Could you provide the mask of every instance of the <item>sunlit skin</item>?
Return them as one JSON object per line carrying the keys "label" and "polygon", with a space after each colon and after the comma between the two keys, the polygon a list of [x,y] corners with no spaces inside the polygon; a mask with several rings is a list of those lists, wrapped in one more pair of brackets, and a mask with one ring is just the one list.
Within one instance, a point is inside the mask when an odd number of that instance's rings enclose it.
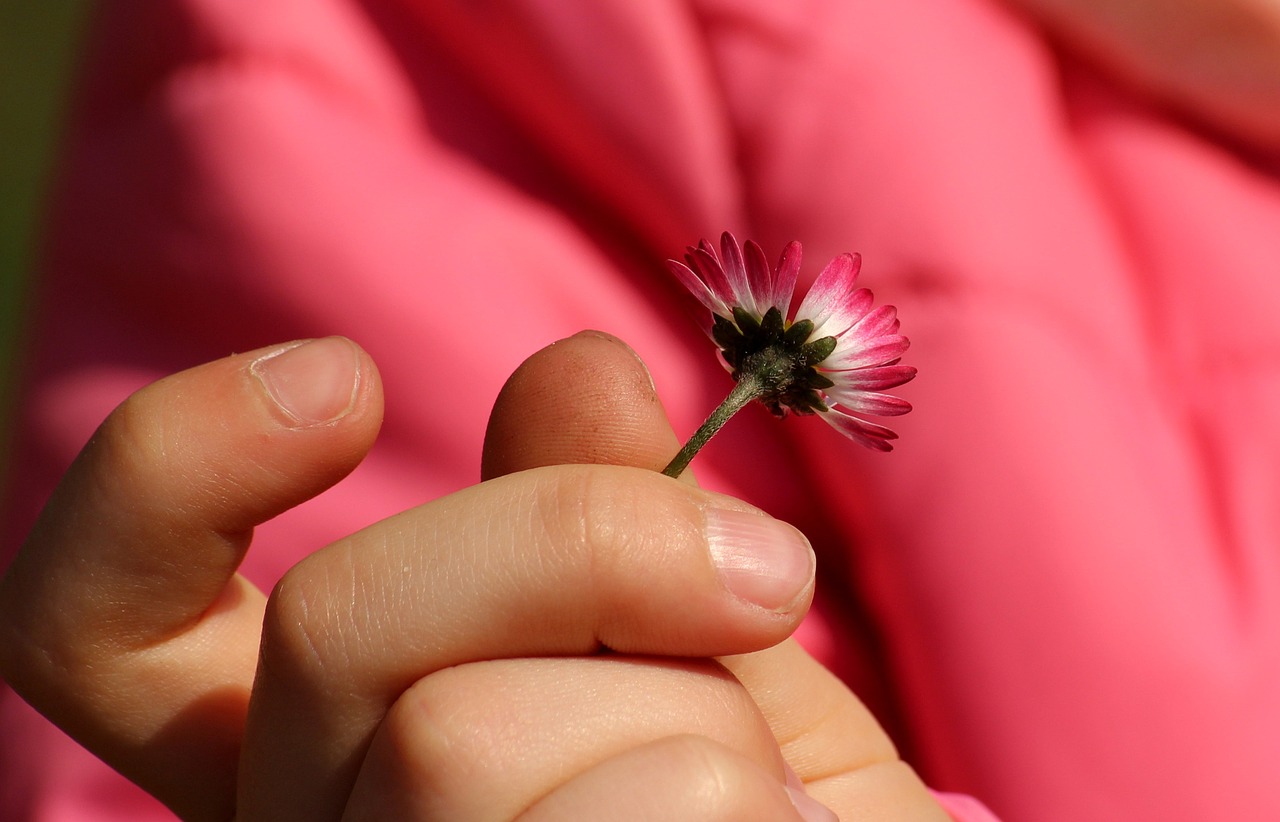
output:
{"label": "sunlit skin", "polygon": [[[107,422],[70,471],[0,591],[0,674],[79,742],[188,819],[447,818],[460,809],[528,819],[594,818],[605,808],[627,819],[820,819],[822,811],[797,805],[796,789],[851,819],[946,818],[859,699],[787,637],[802,618],[812,591],[811,570],[800,569],[791,599],[777,609],[750,607],[729,594],[709,561],[702,529],[707,505],[753,515],[750,506],[701,492],[687,473],[677,483],[656,475],[679,443],[637,357],[617,340],[583,334],[530,357],[498,399],[483,456],[485,484],[348,536],[293,569],[275,593],[260,591],[235,572],[255,526],[343,479],[371,447],[382,419],[382,383],[368,353],[333,339],[318,348],[311,377],[322,382],[355,367],[360,376],[310,404],[317,421],[277,406],[255,365],[277,349],[252,352],[180,373],[136,394]],[[1225,139],[1260,151],[1280,151],[1280,4],[1270,0],[1006,0],[1037,19],[1062,46]],[[675,525],[675,549],[639,554],[636,543],[589,545],[559,519],[594,486],[634,505],[600,510],[596,536],[633,530],[642,536]],[[551,381],[615,380],[621,399],[608,404],[546,393]],[[431,639],[430,667],[398,668],[410,636]],[[424,588],[449,594],[439,610],[390,611],[386,602],[420,602]],[[494,747],[493,705],[519,709],[520,724],[503,726],[509,745]],[[552,562],[504,549],[542,539],[555,540]],[[462,545],[474,554],[432,554],[441,546]],[[641,694],[653,713],[628,712]],[[760,515],[799,546],[800,537]],[[444,719],[422,708],[445,705]],[[700,635],[678,632],[693,621]]]}

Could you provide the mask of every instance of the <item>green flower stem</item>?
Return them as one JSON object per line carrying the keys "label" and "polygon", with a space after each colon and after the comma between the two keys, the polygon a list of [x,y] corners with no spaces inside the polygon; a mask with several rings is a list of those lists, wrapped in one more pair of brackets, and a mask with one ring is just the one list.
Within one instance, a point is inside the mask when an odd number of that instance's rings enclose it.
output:
{"label": "green flower stem", "polygon": [[708,417],[663,470],[663,474],[676,479],[688,466],[694,457],[733,415],[754,400],[763,396],[766,391],[765,381],[755,373],[747,372],[742,374],[740,379],[726,398]]}

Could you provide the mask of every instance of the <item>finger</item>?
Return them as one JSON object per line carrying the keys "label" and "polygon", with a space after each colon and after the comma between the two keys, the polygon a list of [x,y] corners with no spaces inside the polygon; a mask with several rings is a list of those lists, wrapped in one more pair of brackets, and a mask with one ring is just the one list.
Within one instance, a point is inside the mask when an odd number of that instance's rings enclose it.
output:
{"label": "finger", "polygon": [[359,762],[385,712],[406,688],[433,671],[476,660],[549,655],[590,655],[606,648],[629,653],[699,656],[746,651],[774,644],[792,632],[812,595],[813,554],[802,534],[743,503],[688,486],[651,471],[611,466],[554,466],[525,471],[476,486],[389,519],[318,552],[291,569],[273,593],[265,616],[261,656],[247,727],[240,783],[244,819],[327,819],[354,782]]}
{"label": "finger", "polygon": [[[490,423],[484,466],[490,475],[521,471],[533,465],[549,465],[572,460],[635,465],[656,470],[679,448],[643,364],[624,344],[614,338],[590,332],[560,342],[532,356],[504,387]],[[855,803],[889,795],[877,790],[880,780],[863,780],[863,772],[895,776],[882,784],[897,785],[896,778],[915,779],[874,717],[846,686],[789,639],[778,646],[750,654],[720,658],[757,701],[791,765],[806,781],[815,780],[820,797],[838,811],[856,807]],[[582,392],[568,390],[578,384],[606,386]],[[929,811],[931,803],[921,785],[917,794]],[[524,437],[522,448],[497,447]]]}
{"label": "finger", "polygon": [[588,658],[555,658],[490,661],[454,667],[429,676],[407,691],[389,712],[367,755],[346,818],[447,819],[510,819],[570,777],[628,749],[672,736],[687,734],[716,743],[753,762],[780,790],[784,770],[768,727],[739,683],[713,662],[608,656]]}
{"label": "finger", "polygon": [[947,819],[910,766],[900,760],[892,742],[871,713],[844,684],[791,639],[763,652],[721,658],[721,662],[737,677],[760,708],[786,760],[806,786],[808,793],[845,819]]}
{"label": "finger", "polygon": [[534,467],[572,463],[622,465],[661,471],[680,448],[645,365],[634,352],[617,338],[596,331],[587,331],[553,344],[532,356],[519,367],[499,393],[486,433],[482,462],[482,476],[487,479]]}
{"label": "finger", "polygon": [[676,735],[629,750],[603,762],[562,785],[517,818],[521,822],[555,822],[568,819],[590,819],[605,822],[646,822],[659,819],[674,822],[776,822],[793,819],[809,822],[835,822],[836,816],[812,799],[780,784],[773,775],[733,750],[701,737]]}
{"label": "finger", "polygon": [[188,818],[229,818],[233,811],[235,764],[265,598],[235,574],[254,526],[330,486],[355,466],[373,441],[381,419],[381,390],[372,361],[348,340],[327,339],[231,357],[166,378],[136,393],[110,415],[71,467],[0,585],[0,672],[20,694],[100,756]]}

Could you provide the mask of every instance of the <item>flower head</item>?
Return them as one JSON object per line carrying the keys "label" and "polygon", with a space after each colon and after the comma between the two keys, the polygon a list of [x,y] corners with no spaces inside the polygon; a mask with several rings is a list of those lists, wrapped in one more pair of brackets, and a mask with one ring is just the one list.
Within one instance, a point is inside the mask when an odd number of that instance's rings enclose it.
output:
{"label": "flower head", "polygon": [[874,306],[873,293],[856,285],[861,256],[845,253],[828,263],[792,314],[791,307],[802,255],[801,244],[793,241],[785,247],[777,264],[771,268],[760,246],[750,240],[742,247],[729,231],[721,237],[720,255],[708,240],[687,249],[684,262],[668,260],[669,269],[712,314],[709,332],[719,349],[723,363],[738,384],[741,405],[757,398],[777,416],[815,414],[850,438],[870,448],[888,452],[897,436],[892,430],[854,415],[897,416],[912,410],[908,401],[882,392],[910,381],[916,369],[898,363],[910,343],[901,333],[893,305]]}

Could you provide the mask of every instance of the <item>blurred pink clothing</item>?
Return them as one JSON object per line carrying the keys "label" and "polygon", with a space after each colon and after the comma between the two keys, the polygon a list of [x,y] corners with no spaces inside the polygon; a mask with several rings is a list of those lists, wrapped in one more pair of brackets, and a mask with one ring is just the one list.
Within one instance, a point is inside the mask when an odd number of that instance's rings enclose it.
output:
{"label": "blurred pink clothing", "polygon": [[[694,464],[702,484],[746,498],[807,531],[820,555],[820,598],[801,638],[872,706],[932,787],[972,793],[1009,820],[1280,819],[1280,184],[1274,171],[1115,89],[1051,49],[1031,26],[991,0],[592,0],[270,0],[142,0],[103,4],[53,217],[7,548],[10,552],[61,472],[111,406],[146,381],[211,358],[292,338],[338,333],[357,339],[377,359],[388,392],[385,430],[369,461],[334,490],[262,528],[244,570],[264,587],[307,552],[370,522],[476,481],[484,422],[501,383],[528,353],[587,326],[622,336],[647,360],[679,434],[687,435],[730,387],[663,259],[727,228],[776,254],[790,238],[805,243],[804,279],[841,250],[864,254],[863,282],[899,309],[921,377],[901,391],[917,409],[892,425],[902,436],[893,455],[866,453],[814,419],[773,420],[759,407],[738,416]],[[3,691],[0,696],[0,807],[14,820],[144,819],[161,812]]]}

